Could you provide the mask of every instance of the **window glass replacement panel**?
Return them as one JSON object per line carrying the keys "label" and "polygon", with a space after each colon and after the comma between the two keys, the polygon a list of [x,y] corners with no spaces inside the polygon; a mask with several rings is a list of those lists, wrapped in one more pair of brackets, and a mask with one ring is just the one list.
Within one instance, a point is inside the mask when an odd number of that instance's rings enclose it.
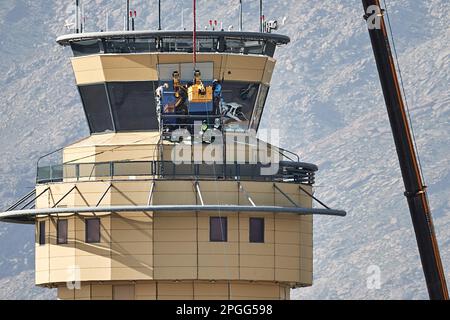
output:
{"label": "window glass replacement panel", "polygon": [[227,218],[225,217],[210,217],[210,241],[213,242],[227,242]]}
{"label": "window glass replacement panel", "polygon": [[248,129],[253,112],[260,85],[256,83],[229,81],[224,81],[222,84],[222,95],[221,112],[224,124],[226,130],[233,131],[243,131]]}
{"label": "window glass replacement panel", "polygon": [[45,245],[46,241],[46,231],[45,229],[46,225],[45,221],[40,221],[39,224],[39,245]]}
{"label": "window glass replacement panel", "polygon": [[100,241],[100,219],[98,218],[94,218],[90,219],[86,219],[85,221],[86,235],[86,242],[89,243],[99,243]]}
{"label": "window glass replacement panel", "polygon": [[155,94],[154,96],[155,86],[153,82],[115,82],[107,84],[109,98],[115,123],[116,131],[139,131],[154,130],[159,128],[156,107]]}
{"label": "window glass replacement panel", "polygon": [[57,244],[67,244],[68,242],[68,220],[58,220],[57,223]]}
{"label": "window glass replacement panel", "polygon": [[250,243],[264,243],[264,218],[250,218],[249,223],[249,239]]}
{"label": "window glass replacement panel", "polygon": [[104,84],[97,84],[93,85],[79,86],[79,90],[87,120],[90,128],[91,133],[99,133],[107,131],[114,131],[114,127],[112,119],[108,101],[106,93],[106,89]]}

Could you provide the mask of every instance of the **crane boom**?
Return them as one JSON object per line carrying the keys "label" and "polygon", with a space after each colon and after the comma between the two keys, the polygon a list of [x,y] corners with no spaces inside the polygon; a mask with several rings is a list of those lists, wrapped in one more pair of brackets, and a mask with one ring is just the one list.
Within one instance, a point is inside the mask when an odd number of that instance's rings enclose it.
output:
{"label": "crane boom", "polygon": [[405,106],[401,92],[393,57],[390,45],[385,22],[379,0],[362,0],[365,12],[365,18],[368,23],[369,32],[375,57],[393,135],[398,156],[405,188],[405,195],[407,199],[414,228],[420,256],[430,299],[435,300],[449,300],[448,292],[444,272],[427,197],[427,192],[420,169]]}

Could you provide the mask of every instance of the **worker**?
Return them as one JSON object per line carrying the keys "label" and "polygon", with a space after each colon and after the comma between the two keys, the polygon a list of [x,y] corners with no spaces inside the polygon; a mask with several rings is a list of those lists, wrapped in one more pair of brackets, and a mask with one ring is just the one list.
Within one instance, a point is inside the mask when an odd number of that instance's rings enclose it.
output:
{"label": "worker", "polygon": [[188,99],[187,91],[187,87],[186,85],[184,86],[180,86],[179,90],[176,92],[175,93],[176,102],[175,105],[175,109],[176,113],[183,114],[187,114],[187,105],[186,103]]}
{"label": "worker", "polygon": [[178,71],[174,71],[172,74],[173,82],[173,87],[175,92],[177,92],[181,86],[180,77],[180,73]]}
{"label": "worker", "polygon": [[220,113],[220,104],[222,100],[222,86],[219,80],[215,79],[214,78],[213,85],[213,114],[215,114],[215,115]]}
{"label": "worker", "polygon": [[158,87],[155,92],[155,95],[157,99],[161,100],[164,94],[164,90],[167,90],[169,87],[168,83],[164,83],[164,84]]}
{"label": "worker", "polygon": [[[169,87],[170,86],[166,83],[164,83],[164,84],[158,87],[155,91],[155,96],[157,103],[157,113],[159,114],[161,111],[163,102],[164,90],[168,89]],[[163,112],[166,112],[164,109]],[[167,107],[166,105],[165,108]]]}
{"label": "worker", "polygon": [[[176,100],[174,108],[175,108],[175,113],[183,116],[188,115],[188,108],[187,103],[188,99],[188,95],[187,91],[188,89],[187,85],[183,85],[185,86],[180,86],[178,91],[176,93],[175,91],[175,96]],[[177,124],[186,124],[187,120],[184,116],[183,118],[177,119]]]}
{"label": "worker", "polygon": [[201,74],[200,70],[195,70],[194,73],[194,87],[195,85],[198,89],[198,93],[201,95],[205,95],[206,93],[206,89],[201,79]]}

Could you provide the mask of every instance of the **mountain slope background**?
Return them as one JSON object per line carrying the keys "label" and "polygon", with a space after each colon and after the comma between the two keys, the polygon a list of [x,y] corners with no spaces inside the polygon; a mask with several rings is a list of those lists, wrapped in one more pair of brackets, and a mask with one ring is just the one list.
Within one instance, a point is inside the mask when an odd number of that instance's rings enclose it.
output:
{"label": "mountain slope background", "polygon": [[[427,294],[408,209],[403,194],[403,185],[384,103],[360,1],[323,2],[302,0],[283,0],[274,2],[266,1],[266,16],[285,22],[279,32],[290,36],[292,41],[289,45],[278,49],[276,57],[278,61],[261,127],[281,130],[281,146],[298,153],[303,161],[317,163],[320,168],[317,178],[316,195],[331,206],[348,210],[346,218],[316,217],[314,225],[314,287],[293,291],[294,299],[425,299]],[[2,209],[33,188],[37,160],[40,156],[89,135],[69,62],[70,52],[54,43],[57,36],[68,32],[64,25],[73,21],[74,1],[49,1],[14,0],[0,3],[0,161],[0,201]],[[450,68],[450,31],[448,23],[450,4],[447,0],[412,1],[391,0],[387,2],[421,160],[430,196],[430,202],[447,278],[450,278]],[[55,299],[55,290],[33,288],[34,248],[34,227],[0,223],[0,299]],[[86,31],[106,30],[105,17],[109,13],[109,30],[122,30],[125,1],[85,0]],[[224,27],[237,26],[239,1],[226,0],[221,4],[199,0],[199,25],[206,25],[209,19],[223,20]],[[185,6],[186,27],[190,29],[191,6],[180,0],[163,1],[163,29],[181,29],[181,5]],[[148,1],[132,1],[132,7],[138,10],[137,29],[153,29],[157,28],[156,3],[151,8]],[[250,31],[258,30],[258,1],[244,1],[244,29]],[[367,282],[374,267],[380,271],[381,285],[379,289],[368,289]]]}

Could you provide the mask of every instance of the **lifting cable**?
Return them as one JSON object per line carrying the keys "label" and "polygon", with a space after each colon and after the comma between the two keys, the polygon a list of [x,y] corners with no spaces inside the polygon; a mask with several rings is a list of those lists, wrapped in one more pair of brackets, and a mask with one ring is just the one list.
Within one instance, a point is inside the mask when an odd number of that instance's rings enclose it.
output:
{"label": "lifting cable", "polygon": [[414,130],[408,101],[405,89],[404,84],[402,73],[399,61],[393,33],[387,5],[385,0],[383,0],[387,20],[391,39],[392,39],[392,45],[397,68],[399,74],[400,84],[402,88],[402,91],[405,102],[406,109],[413,141],[414,147],[416,153],[420,172],[422,180],[424,185],[426,185],[425,178],[423,173],[423,169],[418,148],[417,144],[416,137]]}

